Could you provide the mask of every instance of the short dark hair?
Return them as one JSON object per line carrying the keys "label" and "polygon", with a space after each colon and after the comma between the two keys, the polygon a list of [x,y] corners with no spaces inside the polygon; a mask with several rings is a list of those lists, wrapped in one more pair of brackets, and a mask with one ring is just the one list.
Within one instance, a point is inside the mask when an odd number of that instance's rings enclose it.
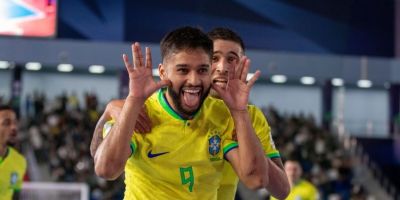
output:
{"label": "short dark hair", "polygon": [[245,50],[245,46],[244,43],[242,39],[237,33],[232,30],[228,28],[220,27],[219,27],[212,29],[209,33],[208,31],[208,35],[213,41],[218,39],[232,41],[237,43],[240,44],[241,47],[244,53]]}
{"label": "short dark hair", "polygon": [[0,111],[7,110],[13,110],[13,108],[11,106],[7,105],[0,105]]}
{"label": "short dark hair", "polygon": [[176,29],[170,32],[162,39],[160,44],[162,60],[172,53],[183,50],[200,48],[204,50],[208,54],[211,60],[213,52],[213,42],[204,32],[197,28],[187,26],[180,28]]}

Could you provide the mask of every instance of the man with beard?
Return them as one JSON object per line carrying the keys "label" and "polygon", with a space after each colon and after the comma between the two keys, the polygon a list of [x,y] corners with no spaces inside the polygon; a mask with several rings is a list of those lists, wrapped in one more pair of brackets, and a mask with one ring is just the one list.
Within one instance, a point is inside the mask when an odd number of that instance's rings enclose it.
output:
{"label": "man with beard", "polygon": [[[129,75],[129,94],[126,99],[119,117],[107,131],[103,141],[95,153],[95,170],[98,175],[107,179],[115,179],[125,171],[125,199],[216,199],[225,159],[230,162],[242,182],[248,187],[253,189],[262,188],[268,184],[267,167],[261,145],[256,137],[252,126],[247,108],[248,98],[250,90],[261,72],[257,71],[247,84],[240,80],[249,67],[249,60],[245,57],[240,61],[238,73],[234,70],[230,71],[229,82],[224,88],[213,84],[213,89],[217,91],[223,101],[207,97],[211,85],[210,72],[212,52],[212,42],[206,35],[196,28],[184,27],[173,31],[165,36],[161,43],[161,48],[163,64],[159,64],[160,82],[154,82],[152,77],[151,58],[150,50],[146,47],[146,58],[144,62],[139,43],[135,43],[132,47],[134,62],[130,63],[126,55],[122,56]],[[133,134],[135,125],[143,104],[152,123],[152,131],[148,134]],[[237,134],[237,142],[231,138],[235,127]],[[157,90],[165,86],[169,88]]]}
{"label": "man with beard", "polygon": [[8,106],[0,106],[0,196],[3,199],[18,199],[19,193],[21,189],[24,175],[26,170],[27,165],[26,160],[19,152],[12,147],[8,145],[10,142],[14,142],[17,132],[17,123],[18,123],[15,112]]}

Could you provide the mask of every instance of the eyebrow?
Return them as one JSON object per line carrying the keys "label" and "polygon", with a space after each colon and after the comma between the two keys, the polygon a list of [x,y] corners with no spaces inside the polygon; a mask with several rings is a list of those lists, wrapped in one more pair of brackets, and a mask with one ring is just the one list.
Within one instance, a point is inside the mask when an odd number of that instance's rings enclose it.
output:
{"label": "eyebrow", "polygon": [[[174,67],[179,68],[187,68],[190,67],[186,64],[178,64]],[[197,67],[205,67],[209,68],[211,66],[208,64],[202,64]]]}
{"label": "eyebrow", "polygon": [[[232,54],[238,57],[240,57],[237,53],[233,51],[229,51],[228,54]],[[214,51],[213,54],[223,54],[223,52],[219,51]]]}

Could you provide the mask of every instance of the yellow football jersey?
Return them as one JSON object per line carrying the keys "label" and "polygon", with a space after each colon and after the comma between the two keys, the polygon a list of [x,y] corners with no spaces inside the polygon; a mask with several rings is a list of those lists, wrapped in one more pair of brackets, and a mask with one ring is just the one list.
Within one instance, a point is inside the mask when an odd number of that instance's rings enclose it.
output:
{"label": "yellow football jersey", "polygon": [[[299,182],[294,185],[289,194],[286,200],[315,200],[319,199],[319,194],[317,188],[309,182],[305,180],[300,180]],[[271,197],[270,199],[272,200],[276,200],[276,198]]]}
{"label": "yellow football jersey", "polygon": [[[125,170],[125,199],[151,199],[164,199],[168,200],[173,199],[217,199],[217,190],[220,184],[224,162],[224,155],[232,149],[237,147],[237,142],[232,140],[232,134],[234,127],[233,121],[229,117],[229,110],[222,101],[211,97],[206,98],[201,108],[196,114],[192,120],[184,120],[170,107],[164,96],[164,90],[160,90],[147,99],[145,103],[148,115],[152,123],[152,132],[144,134],[134,134],[132,138],[131,145],[133,153],[126,163]],[[109,130],[109,126],[105,126],[105,131]]]}
{"label": "yellow football jersey", "polygon": [[18,191],[21,189],[24,175],[27,167],[26,159],[12,147],[8,147],[8,151],[7,155],[0,163],[0,199],[5,199],[3,200],[12,199],[14,191]]}
{"label": "yellow football jersey", "polygon": [[[280,156],[279,152],[276,148],[273,140],[271,135],[271,131],[267,121],[264,115],[260,109],[253,105],[248,105],[248,109],[252,122],[252,124],[256,134],[260,141],[263,147],[266,156],[270,158],[279,158]],[[218,200],[233,200],[237,189],[237,185],[239,180],[235,172],[230,164],[226,163],[223,169],[223,176],[220,187],[218,190]]]}

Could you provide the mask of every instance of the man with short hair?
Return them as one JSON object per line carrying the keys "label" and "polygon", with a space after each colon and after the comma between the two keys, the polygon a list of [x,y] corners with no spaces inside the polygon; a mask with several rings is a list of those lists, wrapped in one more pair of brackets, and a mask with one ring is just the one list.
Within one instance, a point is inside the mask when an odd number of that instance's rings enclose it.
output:
{"label": "man with short hair", "polygon": [[[260,109],[253,105],[248,105],[248,109],[254,130],[263,147],[265,155],[265,160],[269,166],[268,171],[269,183],[265,188],[269,191],[271,195],[281,199],[285,198],[289,194],[290,188],[286,174],[285,174],[279,152],[276,148],[271,135],[271,131],[267,121],[264,115]],[[239,64],[240,59],[245,56],[245,46],[240,36],[230,29],[221,27],[216,27],[207,34],[213,41],[214,47],[212,65],[212,78],[213,84],[219,85],[223,87],[227,85],[229,79],[228,75],[229,71],[234,70]],[[238,178],[230,165],[224,165],[224,169],[223,178],[218,193],[218,199],[234,199],[238,183]],[[217,92],[211,89],[210,94],[216,98],[220,98]],[[246,81],[247,73],[246,71],[242,77],[242,81]]]}
{"label": "man with short hair", "polygon": [[[230,162],[242,182],[251,189],[264,188],[268,183],[267,168],[262,147],[257,138],[252,127],[247,107],[249,92],[261,72],[256,72],[254,77],[246,83],[241,80],[243,73],[248,71],[249,61],[246,57],[242,58],[237,70],[230,71],[229,84],[223,87],[216,85],[212,86],[218,93],[223,101],[207,96],[211,85],[210,73],[212,52],[212,41],[202,32],[198,29],[189,27],[182,27],[171,32],[161,41],[162,62],[159,66],[160,82],[155,82],[152,77],[151,57],[150,50],[146,47],[146,59],[143,58],[139,44],[135,43],[132,47],[134,62],[130,63],[126,55],[122,56],[129,75],[129,92],[119,116],[106,132],[105,136],[103,141],[95,152],[95,171],[99,176],[109,179],[114,179],[119,176],[125,171],[125,199],[217,199],[217,191],[221,179],[224,159]],[[147,134],[133,134],[135,125],[143,105],[152,123],[152,131]],[[231,138],[235,128],[237,141]]]}
{"label": "man with short hair", "polygon": [[10,106],[0,106],[0,193],[1,199],[18,199],[20,191],[22,187],[23,178],[26,170],[27,164],[26,159],[16,150],[12,147],[7,144],[15,138],[16,138],[17,132],[18,121],[15,113]]}
{"label": "man with short hair", "polygon": [[[244,43],[238,34],[227,28],[218,27],[210,31],[208,35],[213,41],[214,50],[213,51],[211,77],[212,75],[212,84],[218,85],[225,88],[229,79],[228,72],[239,68],[240,59],[244,58],[245,48]],[[285,174],[279,152],[276,148],[273,141],[268,123],[260,109],[253,105],[248,105],[247,109],[250,115],[254,130],[263,147],[265,155],[265,159],[269,166],[268,175],[269,179],[269,183],[265,188],[274,196],[281,199],[285,198],[289,194],[290,188],[286,174]],[[98,145],[102,140],[101,131],[104,123],[108,120],[117,118],[124,103],[124,100],[112,100],[107,106],[103,114],[96,127],[93,137],[91,147],[92,155],[94,155]],[[218,192],[218,199],[234,199],[238,183],[238,178],[231,165],[224,165],[223,176]],[[145,110],[142,110],[135,128],[136,132],[141,133],[146,133],[151,131],[151,121],[149,120]],[[210,95],[216,98],[220,98],[216,90],[210,89]],[[241,79],[244,83],[246,81],[247,71],[242,73]]]}
{"label": "man with short hair", "polygon": [[[291,191],[289,195],[286,199],[289,200],[299,200],[297,199],[306,200],[315,200],[319,199],[319,195],[318,190],[313,184],[306,180],[301,178],[302,174],[302,168],[300,164],[297,160],[289,159],[285,162],[284,168],[289,180]],[[275,200],[276,198],[271,197],[271,200]]]}

